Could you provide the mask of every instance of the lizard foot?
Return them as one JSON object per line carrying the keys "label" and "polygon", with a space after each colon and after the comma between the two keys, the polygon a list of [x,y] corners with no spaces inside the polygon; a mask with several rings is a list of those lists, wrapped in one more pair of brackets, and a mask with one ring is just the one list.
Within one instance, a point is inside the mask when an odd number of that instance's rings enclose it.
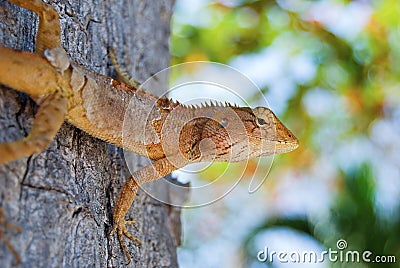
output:
{"label": "lizard foot", "polygon": [[131,260],[131,258],[124,240],[124,236],[125,236],[129,239],[136,242],[139,246],[141,245],[141,241],[137,238],[135,237],[127,230],[126,225],[131,225],[135,223],[136,223],[135,219],[130,221],[124,221],[116,223],[114,223],[114,226],[110,233],[110,236],[114,234],[116,231],[118,240],[127,259],[127,263],[125,264],[129,264]]}
{"label": "lizard foot", "polygon": [[6,221],[5,217],[5,213],[3,208],[0,208],[0,241],[4,243],[7,248],[12,254],[14,258],[15,262],[15,266],[21,263],[21,258],[17,251],[16,251],[14,247],[10,242],[10,240],[6,237],[6,233],[5,235],[7,229],[12,229],[19,233],[23,232],[22,231],[22,228],[7,221]]}

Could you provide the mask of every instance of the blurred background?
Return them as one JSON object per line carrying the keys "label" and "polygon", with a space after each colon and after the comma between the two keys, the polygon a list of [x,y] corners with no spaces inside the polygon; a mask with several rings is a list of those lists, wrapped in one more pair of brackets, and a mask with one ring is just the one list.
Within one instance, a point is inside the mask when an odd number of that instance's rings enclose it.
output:
{"label": "blurred background", "polygon": [[[275,157],[271,168],[272,158],[251,161],[247,163],[227,164],[216,163],[190,176],[193,185],[213,184],[208,191],[210,195],[223,197],[208,203],[198,201],[206,194],[192,194],[189,203],[196,207],[183,210],[184,241],[178,252],[180,267],[400,267],[400,64],[400,0],[334,0],[312,1],[293,0],[265,1],[227,0],[223,1],[199,0],[195,1],[177,0],[173,17],[171,43],[172,64],[196,61],[211,61],[227,64],[247,76],[259,87],[260,91],[245,88],[241,94],[249,105],[254,107],[265,97],[271,108],[300,141],[300,147],[293,152]],[[324,262],[300,262],[294,254],[287,264],[271,258],[262,263],[256,256],[267,247],[271,251],[293,252],[335,250],[344,254],[348,251],[359,251],[360,255],[367,250],[372,252],[370,263],[362,262],[329,261],[327,255]],[[171,96],[179,100],[195,98],[199,92],[192,89]],[[202,94],[223,101],[232,101],[217,90],[203,90]],[[389,261],[389,256],[395,256],[397,262],[385,264],[374,262],[376,256],[387,256],[383,260]],[[259,189],[253,193],[248,189],[251,181],[263,182]],[[172,72],[171,81],[178,81],[183,74]],[[241,181],[232,189],[240,175]]]}

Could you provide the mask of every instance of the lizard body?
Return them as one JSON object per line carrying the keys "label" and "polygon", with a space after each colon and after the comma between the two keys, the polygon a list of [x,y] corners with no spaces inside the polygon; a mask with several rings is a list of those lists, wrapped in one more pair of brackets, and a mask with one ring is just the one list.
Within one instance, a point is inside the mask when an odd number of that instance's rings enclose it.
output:
{"label": "lizard body", "polygon": [[226,104],[204,104],[200,106],[187,106],[166,98],[158,98],[134,86],[127,85],[105,76],[86,69],[70,60],[60,43],[58,15],[50,6],[38,0],[28,2],[19,0],[9,1],[38,13],[41,21],[38,33],[36,54],[16,51],[0,46],[0,83],[15,89],[29,94],[40,106],[31,131],[24,140],[0,144],[0,164],[8,162],[44,150],[50,143],[64,120],[69,122],[93,136],[153,160],[151,164],[133,173],[122,188],[114,208],[112,233],[116,231],[120,243],[129,262],[129,255],[123,239],[124,235],[133,240],[140,242],[127,231],[126,224],[130,224],[134,221],[125,221],[125,215],[132,204],[140,185],[146,182],[156,180],[190,163],[205,161],[225,161],[234,162],[246,160],[250,158],[288,152],[298,148],[298,140],[268,108],[258,107],[253,109]]}

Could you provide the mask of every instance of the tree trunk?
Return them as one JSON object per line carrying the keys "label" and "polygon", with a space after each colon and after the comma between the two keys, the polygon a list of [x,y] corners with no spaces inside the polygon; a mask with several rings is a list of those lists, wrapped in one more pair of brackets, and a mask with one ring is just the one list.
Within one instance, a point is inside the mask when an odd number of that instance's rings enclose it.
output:
{"label": "tree trunk", "polygon": [[[65,122],[48,149],[41,153],[0,166],[0,206],[4,209],[6,221],[22,227],[21,234],[8,228],[0,235],[12,245],[21,257],[21,267],[119,267],[124,265],[126,259],[115,236],[107,236],[112,226],[112,211],[120,188],[129,174],[124,161],[122,150],[90,136]],[[142,0],[85,0],[79,1],[51,0],[50,3],[60,15],[63,46],[73,60],[97,72],[115,77],[114,69],[107,54],[107,47],[115,47],[120,65],[126,67],[140,82],[169,65],[168,39],[173,0],[150,1]],[[179,230],[175,233],[169,224],[179,221],[179,215],[169,207],[153,199],[140,190],[134,205],[128,214],[126,219],[137,219],[137,224],[128,227],[132,234],[142,240],[142,247],[126,239],[132,258],[131,267],[177,267],[176,247],[179,239]],[[30,98],[11,89],[0,86],[0,142],[22,139],[29,132],[37,107]],[[36,30],[38,25],[37,17],[33,13],[0,0],[0,45],[24,51],[34,51]],[[0,241],[0,262],[2,267],[11,267],[15,259],[4,241]],[[165,88],[153,94],[159,94],[166,89],[166,81],[162,81]],[[137,157],[138,168],[143,160]]]}

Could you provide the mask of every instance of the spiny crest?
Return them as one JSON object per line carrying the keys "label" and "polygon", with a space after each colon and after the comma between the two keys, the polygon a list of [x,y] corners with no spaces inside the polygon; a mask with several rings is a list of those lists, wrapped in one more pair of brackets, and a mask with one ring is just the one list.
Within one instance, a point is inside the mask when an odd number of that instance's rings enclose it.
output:
{"label": "spiny crest", "polygon": [[182,107],[192,109],[199,109],[217,107],[227,107],[236,108],[240,107],[236,104],[232,104],[228,102],[225,101],[223,104],[223,102],[210,100],[209,102],[203,102],[200,104],[190,104],[188,105],[184,104],[180,104]]}
{"label": "spiny crest", "polygon": [[167,110],[171,110],[181,105],[181,103],[177,101],[171,99],[171,98],[162,97],[158,99],[157,98],[157,103],[158,107]]}

